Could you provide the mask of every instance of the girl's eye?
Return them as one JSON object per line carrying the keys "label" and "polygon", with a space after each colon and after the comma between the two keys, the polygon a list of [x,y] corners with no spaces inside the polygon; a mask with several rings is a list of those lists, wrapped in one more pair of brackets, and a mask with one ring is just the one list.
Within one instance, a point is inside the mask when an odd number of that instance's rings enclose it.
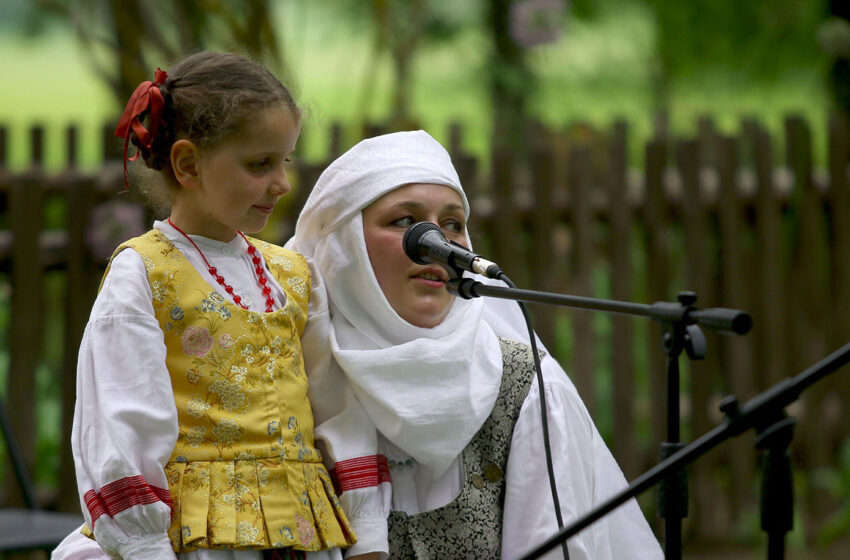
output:
{"label": "girl's eye", "polygon": [[247,168],[253,172],[261,172],[265,170],[269,167],[270,161],[269,159],[264,159],[263,160],[252,162],[247,163]]}

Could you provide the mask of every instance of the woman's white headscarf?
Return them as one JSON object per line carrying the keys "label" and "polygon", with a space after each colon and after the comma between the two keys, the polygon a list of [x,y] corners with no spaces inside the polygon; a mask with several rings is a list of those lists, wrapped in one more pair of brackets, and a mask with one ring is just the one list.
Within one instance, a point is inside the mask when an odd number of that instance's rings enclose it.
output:
{"label": "woman's white headscarf", "polygon": [[[460,196],[468,216],[469,205],[447,151],[424,131],[392,133],[362,141],[332,163],[320,176],[296,224],[295,237],[286,245],[311,259],[320,277],[313,282],[325,282],[330,320],[326,331],[333,357],[327,371],[311,374],[311,393],[318,424],[339,407],[362,407],[370,422],[389,440],[428,468],[435,479],[442,475],[475,434],[492,410],[501,383],[502,359],[497,334],[526,341],[528,335],[516,330],[516,312],[507,319],[504,305],[485,303],[485,299],[455,300],[444,322],[433,328],[416,327],[401,318],[390,306],[376,279],[366,250],[361,210],[397,187],[414,183],[438,184],[452,187]],[[359,449],[356,437],[330,443],[335,460],[376,453],[374,449]],[[358,403],[322,402],[331,399],[343,400],[338,385],[348,380]],[[305,358],[309,365],[321,362],[321,356],[309,356],[310,349],[305,345]],[[357,415],[348,409],[346,423]],[[316,320],[321,321],[322,308],[315,311]],[[367,447],[374,445],[374,438],[365,438]]]}

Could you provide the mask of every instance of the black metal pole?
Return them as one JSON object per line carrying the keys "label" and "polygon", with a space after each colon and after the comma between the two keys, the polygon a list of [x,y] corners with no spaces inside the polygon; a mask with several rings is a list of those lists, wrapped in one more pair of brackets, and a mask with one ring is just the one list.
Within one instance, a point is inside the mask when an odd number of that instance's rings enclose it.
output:
{"label": "black metal pole", "polygon": [[651,318],[663,322],[680,321],[687,325],[696,324],[724,334],[746,334],[752,326],[752,320],[748,312],[726,308],[717,308],[699,309],[676,302],[657,302],[651,305],[551,293],[489,285],[467,278],[462,278],[447,283],[447,291],[465,299],[484,296],[517,301],[550,304],[573,308],[601,311],[610,313]]}
{"label": "black metal pole", "polygon": [[[752,428],[760,430],[762,435],[787,429],[781,425],[788,419],[780,420],[779,426],[771,421],[784,417],[783,409],[796,400],[803,391],[817,381],[850,362],[850,342],[795,377],[781,381],[751,399],[740,408],[735,396],[727,397],[719,406],[726,416],[724,423],[710,431],[632,481],[627,488],[619,492],[524,556],[519,560],[534,560],[585,528],[622,504],[657,483],[672,471],[690,463],[725,440],[738,435]],[[782,545],[775,537],[770,545],[775,552],[784,554],[784,535]],[[791,437],[786,431],[783,437]],[[785,503],[789,502],[786,494]],[[786,485],[792,491],[793,487]]]}

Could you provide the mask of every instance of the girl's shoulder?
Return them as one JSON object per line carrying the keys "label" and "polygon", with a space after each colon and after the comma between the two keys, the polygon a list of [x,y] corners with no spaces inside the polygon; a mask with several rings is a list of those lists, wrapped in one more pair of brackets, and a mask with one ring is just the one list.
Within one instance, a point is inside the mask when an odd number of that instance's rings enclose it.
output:
{"label": "girl's shoulder", "polygon": [[300,273],[309,275],[309,268],[306,257],[299,252],[268,242],[259,239],[248,237],[248,241],[260,250],[267,262],[271,265],[281,265],[287,270],[292,270],[294,268]]}

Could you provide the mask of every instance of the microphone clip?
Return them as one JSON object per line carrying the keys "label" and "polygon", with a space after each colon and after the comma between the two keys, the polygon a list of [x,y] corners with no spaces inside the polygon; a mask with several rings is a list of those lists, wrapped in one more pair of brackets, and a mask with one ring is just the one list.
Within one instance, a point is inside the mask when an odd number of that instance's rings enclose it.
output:
{"label": "microphone clip", "polygon": [[472,299],[475,297],[480,297],[480,294],[476,293],[475,288],[481,283],[470,278],[465,278],[459,275],[457,278],[453,278],[446,284],[446,288],[449,293],[455,296],[465,299]]}

